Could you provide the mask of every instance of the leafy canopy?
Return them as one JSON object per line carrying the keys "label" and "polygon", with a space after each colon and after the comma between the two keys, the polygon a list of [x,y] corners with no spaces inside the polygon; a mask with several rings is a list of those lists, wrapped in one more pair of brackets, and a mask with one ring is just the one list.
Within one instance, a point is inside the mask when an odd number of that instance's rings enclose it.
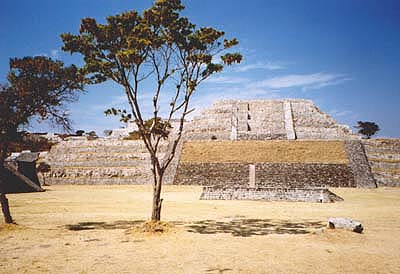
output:
{"label": "leafy canopy", "polygon": [[354,126],[358,129],[358,133],[364,136],[368,139],[377,133],[380,129],[378,125],[374,122],[362,121],[358,121],[357,124],[357,126]]}
{"label": "leafy canopy", "polygon": [[[176,92],[171,101],[170,108],[172,115],[185,106],[178,101],[188,99],[196,88],[198,84],[214,73],[222,71],[224,64],[229,65],[241,62],[242,56],[238,53],[227,53],[221,56],[221,52],[238,44],[236,39],[223,39],[224,32],[210,27],[204,27],[198,28],[185,17],[178,14],[184,7],[179,0],[159,0],[150,8],[144,11],[141,15],[135,11],[130,11],[107,17],[105,24],[101,24],[92,18],[83,18],[81,24],[78,35],[67,33],[61,35],[64,45],[62,50],[83,54],[85,65],[82,70],[90,79],[94,83],[99,83],[110,79],[124,86],[132,111],[133,118],[139,122],[139,129],[145,130],[144,125],[145,119],[141,118],[140,107],[137,103],[139,88],[142,81],[149,79],[156,84],[154,88],[155,92],[153,99],[154,103],[154,122],[158,121],[158,97],[162,87],[167,85],[168,80],[173,79],[174,84],[169,86],[169,90],[174,89]],[[130,118],[126,112],[120,111],[123,120]],[[115,114],[115,110],[109,109],[106,114]],[[215,56],[220,56],[220,61],[216,60]]]}
{"label": "leafy canopy", "polygon": [[76,91],[82,91],[84,86],[85,79],[79,72],[77,67],[73,65],[67,67],[60,61],[54,61],[49,58],[41,56],[32,57],[16,58],[10,60],[10,70],[8,76],[8,84],[0,86],[0,141],[4,142],[16,139],[19,126],[29,123],[30,118],[37,116],[39,120],[49,119],[66,129],[70,129],[70,122],[68,114],[65,108],[65,103],[76,100],[77,95]]}

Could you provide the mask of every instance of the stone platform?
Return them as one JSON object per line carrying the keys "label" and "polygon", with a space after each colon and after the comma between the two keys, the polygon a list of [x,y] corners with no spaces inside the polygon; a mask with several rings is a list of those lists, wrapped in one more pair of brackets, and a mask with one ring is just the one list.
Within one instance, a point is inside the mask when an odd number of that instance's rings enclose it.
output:
{"label": "stone platform", "polygon": [[193,140],[209,140],[213,139],[224,140],[261,140],[284,139],[290,140],[299,139],[360,139],[357,135],[353,134],[348,126],[338,124],[334,119],[322,111],[310,100],[296,99],[286,99],[282,100],[222,100],[215,103],[186,125],[185,129],[186,133],[186,139]]}
{"label": "stone platform", "polygon": [[275,201],[305,202],[331,203],[337,201],[342,201],[343,199],[325,188],[287,188],[265,187],[221,186],[210,186],[204,187],[200,199],[203,200],[252,200]]}

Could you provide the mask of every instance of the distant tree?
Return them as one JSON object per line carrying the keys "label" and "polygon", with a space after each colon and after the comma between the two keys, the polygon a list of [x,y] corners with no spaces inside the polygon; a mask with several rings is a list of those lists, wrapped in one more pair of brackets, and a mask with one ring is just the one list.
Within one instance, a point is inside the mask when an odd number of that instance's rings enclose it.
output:
{"label": "distant tree", "polygon": [[104,130],[103,132],[105,136],[110,136],[112,134],[112,130]]}
{"label": "distant tree", "polygon": [[96,132],[95,131],[91,131],[86,134],[87,136],[87,140],[93,140],[98,139],[98,136]]}
{"label": "distant tree", "polygon": [[74,133],[78,136],[84,136],[82,135],[86,132],[83,130],[78,130]]}
{"label": "distant tree", "polygon": [[[131,114],[137,125],[139,133],[151,157],[153,180],[153,206],[151,220],[156,221],[160,220],[162,200],[160,196],[164,174],[173,159],[178,144],[181,138],[185,117],[194,110],[189,107],[190,100],[199,84],[215,73],[222,71],[224,65],[229,65],[240,62],[242,58],[240,53],[221,53],[239,43],[236,39],[228,40],[223,38],[224,32],[208,27],[198,28],[180,13],[184,8],[180,0],[157,0],[154,5],[140,14],[134,10],[107,17],[105,25],[98,23],[92,18],[83,18],[78,35],[67,33],[61,36],[64,43],[63,50],[73,53],[79,53],[83,55],[85,64],[83,70],[91,79],[93,83],[99,83],[110,79],[120,85],[127,97],[130,107],[130,114],[122,113],[126,117]],[[170,148],[163,159],[160,155],[160,141],[170,134],[168,126],[174,117],[180,121]],[[144,104],[139,98],[146,92],[153,90],[152,99],[152,123],[151,127],[146,127],[146,120],[143,116]],[[162,93],[171,99],[165,107],[165,121],[160,115],[160,97]]]}
{"label": "distant tree", "polygon": [[23,142],[22,135],[18,130],[22,125],[26,125],[35,117],[39,120],[49,120],[67,130],[71,129],[69,117],[65,107],[65,103],[73,101],[77,99],[77,91],[83,91],[85,79],[79,72],[76,66],[66,66],[60,61],[54,61],[50,58],[39,56],[34,57],[25,57],[21,59],[15,58],[10,60],[10,70],[7,78],[9,82],[5,85],[0,86],[0,199],[6,223],[13,223],[9,210],[7,199],[3,189],[4,161],[9,152],[9,143]]}
{"label": "distant tree", "polygon": [[364,136],[365,136],[365,138],[369,139],[374,135],[380,130],[379,126],[374,122],[370,122],[364,121],[366,122],[361,121],[357,121],[357,126],[354,127],[358,129],[358,133]]}

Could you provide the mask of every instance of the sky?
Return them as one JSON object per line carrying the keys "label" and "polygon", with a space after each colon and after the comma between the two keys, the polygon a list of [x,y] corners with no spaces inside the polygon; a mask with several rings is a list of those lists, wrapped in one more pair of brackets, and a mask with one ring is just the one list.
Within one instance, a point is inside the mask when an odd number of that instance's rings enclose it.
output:
{"label": "sky", "polygon": [[[340,123],[354,126],[359,121],[375,121],[380,127],[379,137],[400,137],[400,1],[379,0],[328,0],[324,1],[310,0],[285,1],[255,0],[182,0],[186,8],[182,13],[198,26],[209,26],[225,31],[227,38],[235,37],[240,41],[236,50],[242,53],[244,60],[241,64],[229,68],[200,85],[192,102],[197,114],[218,99],[262,99],[303,98],[313,100],[321,110],[329,114]],[[130,10],[142,11],[152,5],[151,0],[71,0],[67,1],[43,0],[1,0],[0,6],[0,83],[4,83],[9,69],[9,58],[27,56],[44,55],[61,60],[67,64],[82,64],[81,56],[62,52],[60,34],[65,32],[78,33],[80,20],[85,17],[92,17],[102,23],[107,16]],[[122,88],[110,82],[99,85],[89,86],[77,102],[71,103],[69,107],[74,129],[95,130],[99,135],[106,129],[118,128],[122,126],[117,118],[105,117],[103,111],[110,107],[125,107],[126,101]],[[28,130],[56,132],[61,131],[50,124],[33,122]]]}

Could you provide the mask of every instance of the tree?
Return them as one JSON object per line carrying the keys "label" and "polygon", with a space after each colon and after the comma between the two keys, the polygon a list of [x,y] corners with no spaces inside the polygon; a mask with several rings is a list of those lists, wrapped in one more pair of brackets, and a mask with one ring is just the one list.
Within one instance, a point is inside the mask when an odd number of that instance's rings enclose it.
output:
{"label": "tree", "polygon": [[[190,100],[199,84],[215,73],[221,72],[224,66],[240,62],[242,58],[241,53],[221,53],[225,50],[239,44],[236,39],[223,39],[224,32],[208,27],[198,28],[180,13],[184,8],[180,0],[157,0],[154,5],[140,14],[134,10],[107,17],[105,25],[98,23],[92,18],[84,18],[81,23],[79,33],[75,35],[67,33],[61,35],[64,44],[63,50],[71,53],[79,53],[83,55],[85,64],[82,69],[95,84],[108,80],[114,81],[123,88],[130,106],[130,113],[137,125],[142,139],[151,157],[153,180],[153,204],[151,220],[160,221],[162,199],[160,198],[163,179],[165,172],[173,158],[182,134],[185,117],[194,110],[189,107]],[[160,143],[170,132],[168,126],[173,118],[179,119],[179,127],[176,131],[176,136],[170,137],[171,147],[164,158],[160,157]],[[143,115],[145,108],[140,98],[152,89],[152,116],[145,119]],[[164,110],[160,109],[160,99],[163,95],[172,98]],[[151,127],[146,127],[146,122],[150,118],[152,122]],[[216,62],[218,56],[220,60]]]}
{"label": "tree", "polygon": [[354,127],[358,129],[358,133],[364,136],[365,136],[366,139],[370,139],[370,137],[376,134],[380,129],[378,125],[374,122],[370,122],[364,121],[366,122],[360,121],[357,122],[358,125]]}
{"label": "tree", "polygon": [[59,125],[66,130],[70,130],[71,128],[69,117],[64,104],[78,99],[76,91],[83,91],[84,84],[86,80],[80,73],[77,67],[73,65],[69,66],[65,66],[61,61],[54,61],[50,58],[39,56],[33,57],[15,58],[10,60],[10,70],[8,74],[8,84],[0,86],[0,198],[2,208],[6,223],[13,223],[9,210],[7,199],[3,188],[4,180],[1,175],[5,173],[4,161],[9,151],[9,143],[22,142],[22,135],[18,130],[20,126],[28,124],[32,119],[36,117],[40,120],[44,120],[48,119],[53,123]]}
{"label": "tree", "polygon": [[74,133],[78,136],[84,136],[82,135],[86,132],[83,130],[78,130]]}

